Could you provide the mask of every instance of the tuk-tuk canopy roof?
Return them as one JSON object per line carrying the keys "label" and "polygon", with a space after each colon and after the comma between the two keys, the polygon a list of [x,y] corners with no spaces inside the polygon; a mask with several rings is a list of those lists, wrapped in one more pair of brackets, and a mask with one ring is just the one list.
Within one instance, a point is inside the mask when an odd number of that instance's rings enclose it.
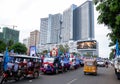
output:
{"label": "tuk-tuk canopy roof", "polygon": [[96,61],[96,59],[86,59],[83,61]]}
{"label": "tuk-tuk canopy roof", "polygon": [[12,57],[20,58],[33,59],[38,59],[39,57],[34,56],[22,55],[11,55],[13,56],[9,56]]}

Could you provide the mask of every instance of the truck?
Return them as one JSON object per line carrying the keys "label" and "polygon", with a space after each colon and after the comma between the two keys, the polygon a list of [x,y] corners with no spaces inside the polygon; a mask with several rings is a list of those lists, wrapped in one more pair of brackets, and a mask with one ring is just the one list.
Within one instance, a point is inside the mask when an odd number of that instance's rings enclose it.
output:
{"label": "truck", "polygon": [[120,80],[120,56],[118,56],[114,58],[114,62],[113,63],[116,76],[117,76],[118,80]]}

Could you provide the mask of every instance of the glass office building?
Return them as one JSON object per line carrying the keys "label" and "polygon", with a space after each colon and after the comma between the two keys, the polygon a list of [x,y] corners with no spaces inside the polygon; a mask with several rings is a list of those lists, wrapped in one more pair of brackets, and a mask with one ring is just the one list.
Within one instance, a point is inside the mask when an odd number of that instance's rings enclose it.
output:
{"label": "glass office building", "polygon": [[74,24],[73,28],[74,32],[73,30],[73,36],[75,41],[77,41],[77,50],[79,54],[80,52],[81,56],[89,56],[87,57],[92,56],[97,56],[98,58],[99,54],[98,43],[95,39],[94,41],[94,11],[93,2],[91,1],[87,1],[75,9],[73,14],[74,18],[73,21],[74,19],[73,23],[74,21],[73,26]]}
{"label": "glass office building", "polygon": [[94,39],[94,17],[93,2],[91,1],[87,1],[78,7],[76,5],[72,4],[69,8],[64,11],[63,10],[63,15],[59,14],[60,13],[52,15],[50,14],[48,18],[44,19],[42,17],[41,21],[41,25],[40,29],[41,35],[40,37],[41,41],[39,41],[43,44],[54,43],[67,42],[71,40],[77,41],[78,40],[90,40]]}
{"label": "glass office building", "polygon": [[72,4],[70,8],[66,9],[63,13],[63,20],[62,27],[63,25],[62,34],[62,41],[64,42],[68,42],[69,40],[73,40],[73,17],[74,19],[73,15],[73,11],[77,6],[73,4]]}
{"label": "glass office building", "polygon": [[48,36],[47,38],[48,34],[48,18],[41,18],[40,31],[40,44],[46,44],[47,42],[47,40]]}
{"label": "glass office building", "polygon": [[59,39],[61,28],[61,20],[62,16],[59,12],[58,14],[53,14],[55,15],[49,14],[49,17],[47,18],[43,18],[41,19],[40,34],[40,40],[41,38],[40,43],[43,44],[58,43],[60,42],[60,37]]}
{"label": "glass office building", "polygon": [[51,15],[50,13],[49,18],[49,25],[50,35],[51,33],[50,38],[50,43],[59,43],[60,41],[60,37],[59,39],[61,28],[61,21],[62,15],[58,13],[58,14]]}
{"label": "glass office building", "polygon": [[73,35],[74,33],[73,37],[74,35],[74,40],[87,40],[91,39],[91,41],[94,37],[94,17],[93,2],[91,1],[87,1],[81,5],[74,10],[74,20],[73,18],[74,22],[74,29],[73,27],[74,32]]}
{"label": "glass office building", "polygon": [[0,32],[0,40],[3,40],[3,34],[4,33]]}
{"label": "glass office building", "polygon": [[3,38],[6,43],[10,40],[13,40],[15,42],[13,43],[19,42],[19,31],[12,29],[11,29],[7,27],[3,27]]}

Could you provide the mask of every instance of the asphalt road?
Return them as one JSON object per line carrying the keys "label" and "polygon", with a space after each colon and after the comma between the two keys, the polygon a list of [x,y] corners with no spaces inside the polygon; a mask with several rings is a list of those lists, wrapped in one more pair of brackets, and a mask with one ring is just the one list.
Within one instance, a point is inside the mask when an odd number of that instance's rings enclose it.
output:
{"label": "asphalt road", "polygon": [[41,76],[37,79],[34,79],[30,80],[32,79],[27,79],[21,80],[17,82],[12,82],[8,84],[120,84],[120,80],[117,80],[116,75],[114,73],[114,69],[111,67],[107,68],[103,67],[98,67],[98,75],[96,76],[88,74],[90,75],[84,75],[83,70],[83,68],[78,68],[80,69],[70,71],[63,73],[62,73],[55,75],[39,75]]}

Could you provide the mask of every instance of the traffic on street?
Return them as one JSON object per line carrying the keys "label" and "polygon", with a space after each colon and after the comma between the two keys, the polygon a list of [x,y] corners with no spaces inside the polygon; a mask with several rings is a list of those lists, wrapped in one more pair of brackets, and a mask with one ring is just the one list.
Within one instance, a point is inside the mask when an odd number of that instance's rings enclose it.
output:
{"label": "traffic on street", "polygon": [[0,18],[0,84],[120,84],[120,0],[51,0],[0,0],[0,11],[1,9]]}
{"label": "traffic on street", "polygon": [[12,81],[7,84],[120,84],[120,81],[118,80],[117,79],[115,73],[114,75],[114,70],[112,66],[108,67],[110,68],[100,67],[98,67],[98,74],[95,76],[91,74],[84,75],[83,70],[83,69],[81,66],[79,69],[73,70],[63,73],[56,74],[50,75],[52,74],[43,75],[45,74],[40,74],[39,78],[35,79],[22,79],[22,81],[19,81],[15,82],[17,81]]}
{"label": "traffic on street", "polygon": [[[1,70],[3,70],[1,76],[0,80],[0,84],[30,84],[28,83],[35,84],[89,84],[106,84],[104,83],[112,84],[116,84],[120,83],[119,78],[119,76],[116,76],[117,72],[116,68],[113,66],[117,66],[113,64],[109,61],[111,60],[106,59],[91,57],[82,58],[78,55],[72,54],[65,53],[67,54],[62,54],[58,55],[57,51],[59,50],[55,49],[52,50],[50,55],[49,56],[41,55],[41,57],[36,56],[18,55],[13,55],[9,53],[7,49],[4,55],[2,54],[0,54],[0,58],[5,60],[2,62],[1,60],[1,66],[3,65],[3,66]],[[115,59],[113,62],[116,62]],[[118,60],[117,62],[119,62]]]}

